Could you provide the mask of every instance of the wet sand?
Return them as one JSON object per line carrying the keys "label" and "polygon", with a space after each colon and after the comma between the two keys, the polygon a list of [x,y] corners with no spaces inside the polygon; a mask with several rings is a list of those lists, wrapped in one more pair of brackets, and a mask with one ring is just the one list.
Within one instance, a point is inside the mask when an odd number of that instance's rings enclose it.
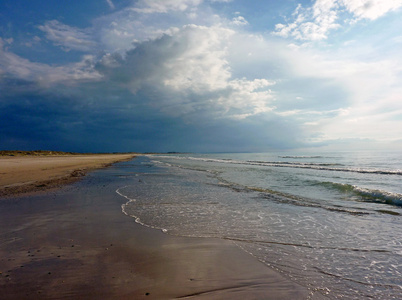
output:
{"label": "wet sand", "polygon": [[121,212],[121,205],[126,201],[114,192],[119,187],[130,182],[132,174],[121,167],[117,166],[91,172],[79,182],[41,194],[3,199],[0,203],[0,294],[3,299],[184,299],[308,299],[308,291],[269,268],[228,241],[216,239],[173,237],[156,230],[139,225]]}

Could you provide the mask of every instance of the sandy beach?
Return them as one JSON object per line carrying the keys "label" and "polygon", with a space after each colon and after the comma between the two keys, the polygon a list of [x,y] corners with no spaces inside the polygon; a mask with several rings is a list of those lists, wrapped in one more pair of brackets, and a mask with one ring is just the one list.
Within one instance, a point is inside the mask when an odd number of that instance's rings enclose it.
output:
{"label": "sandy beach", "polygon": [[94,169],[101,168],[119,161],[129,160],[135,156],[131,154],[93,154],[89,155],[68,155],[46,156],[0,156],[0,197],[5,196],[16,195],[24,193],[42,191],[76,181],[79,177],[84,176],[86,172]]}
{"label": "sandy beach", "polygon": [[[117,187],[129,180],[118,167],[113,166],[89,173],[78,181],[59,189],[52,189],[40,194],[27,194],[2,197],[0,204],[0,294],[2,299],[308,299],[309,291],[284,277],[228,241],[218,239],[175,237],[135,223],[134,219],[123,214],[121,209],[124,199],[115,193]],[[119,160],[125,160],[130,157],[99,157],[96,163],[89,158],[78,157],[67,165],[62,165],[63,158],[46,157],[30,163],[22,157],[1,159],[1,190],[14,185],[30,185],[68,176],[76,170],[90,169]],[[36,173],[38,177],[29,177],[27,173]],[[56,172],[54,165],[61,166]]]}

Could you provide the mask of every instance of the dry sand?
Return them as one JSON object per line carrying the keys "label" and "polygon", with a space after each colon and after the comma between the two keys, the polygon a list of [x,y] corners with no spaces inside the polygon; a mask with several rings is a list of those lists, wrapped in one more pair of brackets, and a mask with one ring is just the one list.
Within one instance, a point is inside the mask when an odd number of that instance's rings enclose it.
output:
{"label": "dry sand", "polygon": [[[120,205],[125,201],[115,193],[125,176],[120,176],[119,169],[111,167],[91,174],[80,181],[61,189],[49,191],[45,193],[18,197],[8,197],[0,201],[0,299],[243,299],[308,299],[308,290],[287,279],[241,250],[231,242],[218,239],[175,237],[164,234],[160,231],[139,225],[133,219],[123,214]],[[64,168],[67,173],[80,166],[72,165]],[[54,170],[48,165],[39,164],[41,169]]]}
{"label": "dry sand", "polygon": [[13,195],[30,192],[42,191],[75,181],[78,178],[84,175],[87,171],[106,166],[119,161],[129,160],[135,155],[127,154],[92,154],[90,155],[76,155],[54,156],[6,156],[0,157],[0,197]]}

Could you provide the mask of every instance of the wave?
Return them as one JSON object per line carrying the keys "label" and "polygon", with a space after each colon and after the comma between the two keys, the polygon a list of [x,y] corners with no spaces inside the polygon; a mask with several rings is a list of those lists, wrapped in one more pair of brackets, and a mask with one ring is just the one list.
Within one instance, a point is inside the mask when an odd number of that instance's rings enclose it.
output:
{"label": "wave", "polygon": [[309,163],[291,162],[285,162],[279,161],[281,162],[260,161],[256,161],[250,160],[251,161],[246,161],[246,163],[255,163],[264,165],[265,164],[270,164],[288,166],[292,167],[295,166],[304,166],[309,167],[309,166],[313,167],[318,166],[343,166],[342,164],[334,163]]}
{"label": "wave", "polygon": [[[251,187],[244,187],[249,190],[262,193],[261,196],[265,199],[282,203],[305,207],[316,208],[324,209],[329,211],[348,214],[358,216],[371,214],[371,212],[365,211],[361,209],[350,208],[346,207],[337,207],[329,205],[324,204],[321,202],[310,198],[298,196],[281,192],[268,189],[259,188]],[[391,214],[396,215],[400,214],[391,211],[383,210],[377,210],[377,212]]]}
{"label": "wave", "polygon": [[271,167],[308,169],[324,171],[344,172],[348,172],[366,174],[389,175],[393,175],[402,176],[402,171],[398,169],[398,170],[365,169],[364,168],[348,167],[344,165],[336,163],[312,163],[271,161],[255,161],[251,160],[247,161],[231,160],[221,159],[217,159],[201,157],[194,157],[166,156],[153,156],[153,158],[157,157],[164,158],[172,158],[180,160],[187,160],[207,162],[229,164],[251,165],[254,166]]}
{"label": "wave", "polygon": [[326,171],[347,172],[359,173],[366,174],[392,175],[397,175],[402,176],[402,170],[388,170],[368,169],[348,167],[331,167],[334,166],[344,166],[340,164],[316,163],[306,163],[284,162],[275,162],[253,161],[247,161],[247,163],[254,165],[268,166],[273,167],[288,167],[295,168],[310,169]]}
{"label": "wave", "polygon": [[287,156],[278,156],[281,158],[285,158],[300,159],[318,158],[324,158],[324,157],[319,155],[313,156],[293,156],[289,155]]}
{"label": "wave", "polygon": [[318,184],[333,189],[335,189],[344,193],[350,193],[357,197],[360,201],[385,204],[397,206],[402,208],[402,194],[389,192],[381,190],[364,188],[354,185],[338,183],[330,182],[323,182]]}

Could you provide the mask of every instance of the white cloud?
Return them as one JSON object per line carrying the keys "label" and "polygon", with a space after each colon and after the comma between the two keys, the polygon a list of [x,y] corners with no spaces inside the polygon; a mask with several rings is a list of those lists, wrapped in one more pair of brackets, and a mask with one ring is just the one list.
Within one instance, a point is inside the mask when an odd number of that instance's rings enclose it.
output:
{"label": "white cloud", "polygon": [[299,4],[293,14],[295,18],[294,22],[286,25],[282,24],[278,24],[276,25],[274,34],[279,36],[286,37],[291,36],[299,40],[319,40],[326,39],[328,32],[332,29],[338,28],[340,26],[336,23],[337,17],[337,11],[338,5],[336,0],[317,0],[311,8],[304,8]]}
{"label": "white cloud", "polygon": [[213,28],[202,27],[190,25],[185,27],[180,31],[173,35],[175,42],[182,44],[183,50],[179,56],[173,58],[165,62],[165,67],[169,75],[163,80],[164,84],[177,90],[186,89],[190,89],[198,93],[204,90],[211,91],[221,89],[226,87],[230,74],[227,61],[225,59],[225,47],[230,37],[234,32],[227,29],[217,27]]}
{"label": "white cloud", "polygon": [[274,100],[274,97],[271,90],[266,88],[275,84],[276,83],[265,79],[256,79],[252,81],[245,79],[236,79],[228,82],[228,85],[234,90],[227,98],[222,97],[218,100],[226,107],[225,113],[231,113],[230,118],[241,119],[257,114],[269,112],[273,111],[275,108],[272,104]]}
{"label": "white cloud", "polygon": [[346,8],[350,12],[354,14],[357,19],[363,19],[363,18],[367,19],[374,20],[382,16],[391,11],[394,11],[401,7],[402,7],[402,0],[339,0]]}
{"label": "white cloud", "polygon": [[14,40],[13,38],[7,38],[9,39],[4,39],[5,42],[9,44],[11,44],[15,41]]}
{"label": "white cloud", "polygon": [[98,31],[99,41],[102,45],[103,49],[108,52],[123,52],[133,47],[133,43],[134,43],[139,39],[146,39],[148,35],[147,32],[141,32],[144,28],[143,24],[139,21],[134,18],[130,18],[130,17],[119,12],[116,17],[120,17],[115,20],[103,20],[99,22],[96,26]]}
{"label": "white cloud", "polygon": [[197,6],[202,3],[202,0],[140,0],[132,9],[137,12],[144,13],[166,13],[170,11],[184,11]]}
{"label": "white cloud", "polygon": [[[148,40],[152,40],[161,36],[166,33],[168,34],[175,28],[179,28],[185,25],[192,24],[203,26],[212,26],[215,24],[223,23],[222,19],[206,6],[199,7],[197,3],[201,3],[201,1],[143,1],[128,7],[100,17],[93,20],[93,26],[91,30],[99,43],[101,48],[107,52],[118,52],[122,54],[126,51],[132,48],[138,43]],[[179,5],[181,2],[184,6]],[[181,11],[182,8],[186,10]]]}
{"label": "white cloud", "polygon": [[247,20],[243,17],[242,16],[238,16],[232,19],[232,24],[240,26],[248,25],[249,24]]}
{"label": "white cloud", "polygon": [[107,4],[109,5],[110,9],[114,10],[115,8],[115,6],[113,2],[111,1],[113,0],[106,0]]}
{"label": "white cloud", "polygon": [[216,27],[211,28],[202,26],[189,25],[179,29],[170,30],[160,37],[148,41],[138,42],[135,48],[127,52],[123,56],[117,55],[106,55],[97,67],[106,74],[125,84],[134,94],[140,88],[150,82],[178,92],[202,93],[204,91],[209,92],[225,88],[230,75],[228,65],[225,56],[226,52],[225,48],[233,31],[224,28]]}
{"label": "white cloud", "polygon": [[46,33],[46,38],[52,41],[55,45],[60,46],[67,51],[71,50],[76,50],[86,52],[92,51],[96,47],[96,43],[91,37],[89,33],[85,30],[69,26],[60,22],[56,20],[51,20],[53,21],[48,21],[43,25],[38,26],[39,29]]}
{"label": "white cloud", "polygon": [[298,40],[309,40],[314,41],[327,39],[329,32],[341,27],[338,21],[340,13],[345,10],[353,15],[351,23],[356,22],[361,19],[367,19],[374,20],[384,15],[390,11],[396,10],[402,6],[402,0],[316,0],[313,6],[305,8],[299,4],[292,15],[295,21],[285,24],[276,24],[273,34],[282,37],[292,37]]}
{"label": "white cloud", "polygon": [[196,111],[204,114],[208,114],[214,118],[235,118],[240,119],[272,110],[273,94],[268,88],[276,83],[259,77],[251,79],[241,78],[234,78],[227,58],[228,54],[228,48],[236,34],[233,30],[217,26],[211,27],[188,25],[156,39],[138,44],[135,49],[127,52],[124,56],[106,55],[96,68],[107,77],[109,81],[124,86],[134,94],[138,92],[147,93],[153,90],[153,105],[169,115],[186,117],[191,116]]}
{"label": "white cloud", "polygon": [[89,55],[83,56],[81,61],[63,66],[52,66],[45,64],[32,62],[2,48],[0,42],[0,73],[7,74],[8,77],[24,80],[28,82],[35,82],[41,87],[47,88],[55,84],[61,83],[64,85],[76,84],[88,80],[95,81],[101,79],[102,76],[93,68],[95,59],[93,56]]}

